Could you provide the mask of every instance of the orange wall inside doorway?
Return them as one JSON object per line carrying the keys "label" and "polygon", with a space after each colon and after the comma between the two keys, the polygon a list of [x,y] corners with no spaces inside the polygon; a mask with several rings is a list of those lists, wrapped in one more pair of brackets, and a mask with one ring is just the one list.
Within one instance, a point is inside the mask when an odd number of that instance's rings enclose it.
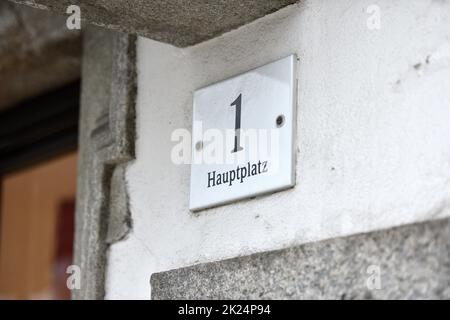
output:
{"label": "orange wall inside doorway", "polygon": [[57,234],[58,216],[61,206],[65,202],[74,200],[76,192],[76,153],[71,153],[3,177],[1,191],[0,258],[0,299],[46,299],[53,298],[55,253],[57,249]]}

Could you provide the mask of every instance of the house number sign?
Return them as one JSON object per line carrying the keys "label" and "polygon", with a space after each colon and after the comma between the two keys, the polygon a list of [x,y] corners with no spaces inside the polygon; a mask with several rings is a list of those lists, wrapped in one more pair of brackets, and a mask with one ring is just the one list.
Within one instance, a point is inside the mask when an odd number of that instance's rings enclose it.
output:
{"label": "house number sign", "polygon": [[289,188],[295,184],[294,166],[295,162],[294,144],[296,117],[296,75],[295,71],[296,57],[292,55],[249,71],[234,77],[195,91],[193,105],[192,154],[190,196],[190,209],[195,211]]}

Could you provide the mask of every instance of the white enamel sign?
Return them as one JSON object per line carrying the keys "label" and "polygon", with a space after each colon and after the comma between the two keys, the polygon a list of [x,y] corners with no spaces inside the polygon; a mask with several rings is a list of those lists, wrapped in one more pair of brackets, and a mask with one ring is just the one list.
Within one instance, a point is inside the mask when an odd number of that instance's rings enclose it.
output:
{"label": "white enamel sign", "polygon": [[197,90],[194,94],[192,140],[192,153],[190,199],[190,209],[194,211],[292,187],[295,183],[294,165],[295,161],[294,144],[296,116],[296,90],[295,55],[287,57],[210,86]]}

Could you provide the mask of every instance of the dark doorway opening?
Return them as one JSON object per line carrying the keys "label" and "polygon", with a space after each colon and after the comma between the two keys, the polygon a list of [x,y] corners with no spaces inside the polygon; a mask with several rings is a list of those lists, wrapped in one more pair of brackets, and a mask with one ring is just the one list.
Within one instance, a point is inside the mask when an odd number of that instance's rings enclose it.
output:
{"label": "dark doorway opening", "polygon": [[66,269],[72,262],[73,252],[76,181],[80,82],[76,82],[29,100],[0,112],[0,274],[0,299],[70,299],[70,292],[66,285]]}

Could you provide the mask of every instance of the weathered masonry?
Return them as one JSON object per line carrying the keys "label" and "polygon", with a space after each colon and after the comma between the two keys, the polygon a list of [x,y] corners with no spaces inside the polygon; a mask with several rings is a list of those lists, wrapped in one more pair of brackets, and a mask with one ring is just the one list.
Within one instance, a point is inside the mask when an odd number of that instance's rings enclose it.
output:
{"label": "weathered masonry", "polygon": [[[361,298],[450,298],[450,109],[450,2],[426,0],[381,0],[305,1],[283,0],[259,1],[101,1],[19,0],[14,2],[63,15],[70,3],[81,7],[83,43],[80,148],[76,230],[76,262],[82,269],[82,287],[73,294],[74,299],[115,298],[163,299],[180,298],[324,298],[342,299]],[[171,158],[173,131],[181,128],[192,129],[193,97],[195,91],[291,55],[297,56],[295,103],[295,187],[193,212],[189,210],[190,164],[174,164]]]}

